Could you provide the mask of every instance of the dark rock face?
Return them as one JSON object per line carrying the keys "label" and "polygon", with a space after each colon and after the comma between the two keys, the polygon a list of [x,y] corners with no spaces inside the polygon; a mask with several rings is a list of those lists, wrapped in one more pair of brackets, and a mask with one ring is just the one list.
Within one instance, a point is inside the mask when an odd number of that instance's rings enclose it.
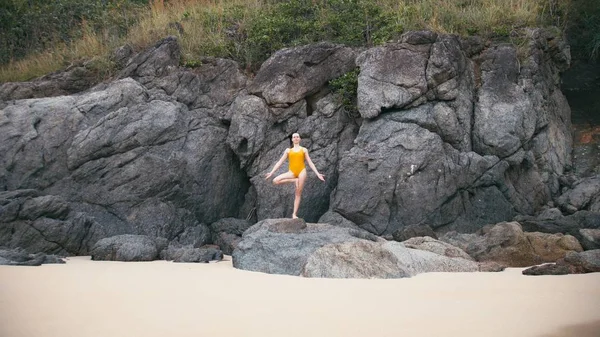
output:
{"label": "dark rock face", "polygon": [[337,213],[332,211],[328,211],[320,217],[318,223],[328,223],[328,224],[340,227],[356,229],[362,229],[355,224]]}
{"label": "dark rock face", "polygon": [[[225,144],[228,129],[216,119],[198,110],[191,110],[176,101],[153,98],[149,91],[130,78],[110,83],[106,88],[77,96],[50,98],[31,101],[17,101],[5,108],[2,115],[8,121],[0,126],[0,149],[4,154],[0,169],[0,184],[5,190],[32,189],[43,198],[61,197],[63,205],[36,198],[25,202],[19,214],[30,221],[41,211],[51,218],[53,213],[65,214],[67,207],[72,214],[85,214],[76,225],[91,227],[96,222],[106,236],[130,233],[175,239],[187,228],[197,226],[202,222],[212,222],[224,217],[236,215],[248,188],[247,178],[241,170],[234,155]],[[45,248],[58,241],[50,239],[50,243],[26,244],[36,251],[55,252],[54,248]],[[87,252],[82,248],[66,248],[70,254]],[[86,237],[86,232],[75,234]]]}
{"label": "dark rock face", "polygon": [[232,218],[225,218],[211,224],[210,228],[212,233],[212,242],[220,247],[223,253],[224,254],[231,255],[241,240],[243,233],[253,225],[248,220]]}
{"label": "dark rock face", "polygon": [[393,233],[394,240],[401,242],[410,239],[414,237],[423,237],[428,236],[434,239],[437,239],[437,236],[431,227],[424,225],[410,225],[399,229]]}
{"label": "dark rock face", "polygon": [[[325,214],[326,221],[355,230],[364,239],[370,237],[356,228],[387,237],[406,227],[427,225],[437,232],[475,232],[485,225],[511,220],[516,216],[535,216],[551,200],[579,224],[573,230],[598,227],[580,224],[595,219],[598,198],[591,182],[569,185],[567,194],[560,196],[566,180],[564,173],[571,164],[570,110],[558,87],[559,75],[569,64],[568,46],[544,30],[528,30],[525,37],[529,42],[526,55],[519,55],[514,45],[486,45],[480,40],[422,31],[406,33],[399,42],[364,50],[324,43],[285,49],[274,54],[250,80],[232,60],[205,58],[196,69],[179,68],[180,48],[175,37],[168,37],[135,56],[126,47],[114,54],[123,67],[116,81],[99,85],[77,95],[27,99],[7,93],[0,105],[0,245],[25,248],[29,252],[87,254],[99,239],[125,234],[143,235],[198,249],[211,241],[230,254],[239,242],[241,233],[207,227],[222,218],[247,218],[250,222],[291,216],[294,197],[294,185],[275,186],[263,178],[288,147],[291,134],[298,131],[318,170],[325,175],[325,183],[317,179],[309,168],[299,213],[307,222],[315,222]],[[357,99],[361,118],[352,117],[344,108],[338,93],[332,92],[327,82],[359,66]],[[276,175],[288,171],[284,164]]]}
{"label": "dark rock face", "polygon": [[538,29],[527,32],[530,41],[528,57],[520,63],[514,46],[501,45],[483,49],[479,55],[471,56],[473,50],[462,50],[466,44],[451,36],[413,33],[400,43],[367,50],[358,57],[357,63],[361,68],[358,87],[358,105],[362,116],[371,119],[362,124],[354,147],[340,160],[338,185],[331,199],[331,208],[363,228],[378,234],[390,234],[404,226],[426,223],[439,231],[457,230],[463,232],[472,232],[484,225],[511,219],[518,214],[533,214],[560,192],[558,180],[571,162],[570,110],[558,87],[559,72],[569,65],[568,48],[560,48],[557,38]]}
{"label": "dark rock face", "polygon": [[77,254],[87,254],[90,250],[93,243],[105,235],[104,228],[90,216],[84,213],[72,210],[68,203],[61,197],[50,195],[41,196],[37,190],[29,189],[0,192],[0,241],[6,248],[22,248],[29,252],[43,252],[62,255]]}
{"label": "dark rock face", "polygon": [[[252,184],[250,196],[246,200],[245,209],[255,209],[258,220],[270,218],[291,217],[294,197],[294,184],[274,186],[271,180],[265,180],[264,175],[269,172],[290,144],[289,139],[292,133],[299,132],[304,141],[300,144],[308,149],[310,157],[319,171],[326,176],[326,182],[319,181],[307,164],[307,178],[303,192],[299,215],[308,221],[316,222],[329,208],[330,195],[336,185],[338,163],[344,152],[351,146],[357,127],[332,95],[327,93],[324,97],[316,96],[313,101],[301,101],[283,111],[280,115],[293,114],[284,122],[278,123],[271,120],[269,127],[260,126],[255,130],[266,130],[264,135],[260,132],[249,131],[248,128],[255,128],[253,123],[235,123],[238,114],[243,114],[242,110],[234,112],[228,142],[236,154],[240,155],[242,163],[244,163]],[[274,176],[288,171],[285,163]],[[270,108],[270,118],[274,118],[275,108]],[[259,152],[249,153],[251,149],[263,149]],[[237,129],[236,125],[244,125],[244,128]],[[312,111],[309,117],[308,110]]]}
{"label": "dark rock face", "polygon": [[211,231],[209,227],[204,224],[200,224],[193,227],[188,227],[177,237],[177,242],[182,245],[189,245],[195,248],[199,248],[211,242]]}
{"label": "dark rock face", "polygon": [[[329,208],[330,195],[336,185],[338,163],[344,152],[351,147],[358,128],[356,122],[350,118],[343,108],[339,97],[331,93],[325,85],[327,81],[335,78],[353,69],[355,53],[351,48],[323,43],[314,45],[282,50],[274,54],[261,68],[248,89],[249,95],[239,95],[230,108],[231,124],[227,141],[250,178],[252,185],[243,210],[254,211],[258,220],[291,216],[294,196],[294,186],[274,186],[271,181],[264,180],[264,176],[281,157],[286,148],[290,146],[290,136],[297,131],[303,139],[301,145],[307,148],[316,167],[327,178],[325,183],[316,179],[311,169],[307,166],[308,177],[303,192],[299,214],[308,221],[316,222]],[[276,174],[287,172],[287,163]]]}
{"label": "dark rock face", "polygon": [[150,48],[131,59],[119,75],[120,79],[130,77],[138,81],[143,84],[145,84],[157,77],[161,77],[169,72],[170,69],[178,66],[181,53],[179,45],[176,38],[171,36],[160,41]]}
{"label": "dark rock face", "polygon": [[577,183],[574,187],[561,195],[557,201],[558,205],[565,213],[570,214],[574,213],[579,210],[587,210],[593,212],[600,213],[600,175],[596,175],[588,178],[583,179]]}
{"label": "dark rock face", "polygon": [[[338,187],[332,197],[332,208],[361,227],[376,234],[390,234],[401,227],[426,221],[434,228],[440,227],[451,219],[466,226],[482,222],[493,223],[515,216],[514,208],[493,183],[500,179],[508,164],[500,162],[495,156],[481,156],[473,152],[463,153],[443,142],[438,135],[413,123],[407,123],[404,111],[385,114],[376,120],[363,123],[353,148],[345,154],[339,165]],[[426,116],[428,110],[434,107],[425,105],[417,108],[421,113],[415,115]],[[467,189],[476,194],[466,193]]]}

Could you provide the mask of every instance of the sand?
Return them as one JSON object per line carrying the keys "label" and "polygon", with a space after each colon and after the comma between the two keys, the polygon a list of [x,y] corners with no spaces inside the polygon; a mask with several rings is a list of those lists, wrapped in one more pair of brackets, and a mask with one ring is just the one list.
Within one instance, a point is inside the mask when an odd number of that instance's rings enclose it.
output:
{"label": "sand", "polygon": [[230,256],[223,262],[204,264],[182,264],[163,261],[129,263],[91,261],[89,257],[69,258],[67,264],[35,267],[0,266],[0,337],[34,337],[203,336],[445,336],[559,337],[570,336],[585,337],[600,336],[600,273],[558,276],[523,276],[520,269],[512,268],[500,273],[429,273],[406,279],[382,280],[311,279],[281,275],[271,275],[233,269]]}

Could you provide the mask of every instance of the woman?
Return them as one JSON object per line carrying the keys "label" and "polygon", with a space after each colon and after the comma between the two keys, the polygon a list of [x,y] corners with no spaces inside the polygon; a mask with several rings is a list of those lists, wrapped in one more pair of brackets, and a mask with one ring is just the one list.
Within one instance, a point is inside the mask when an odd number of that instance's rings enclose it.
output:
{"label": "woman", "polygon": [[306,178],[305,159],[310,167],[321,181],[325,181],[324,175],[320,174],[311,160],[307,149],[301,146],[300,145],[301,136],[297,133],[292,134],[292,147],[285,150],[283,155],[270,172],[266,174],[266,179],[270,178],[277,169],[282,165],[286,158],[288,158],[289,164],[289,171],[278,176],[273,179],[273,183],[277,185],[285,183],[295,183],[295,197],[292,218],[297,218],[297,212],[299,208],[301,197],[301,195]]}

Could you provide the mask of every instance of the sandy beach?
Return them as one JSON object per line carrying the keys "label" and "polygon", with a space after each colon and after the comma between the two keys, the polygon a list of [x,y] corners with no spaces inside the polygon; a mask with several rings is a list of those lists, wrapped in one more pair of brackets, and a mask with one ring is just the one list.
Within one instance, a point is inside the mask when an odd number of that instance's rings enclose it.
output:
{"label": "sandy beach", "polygon": [[130,263],[91,261],[89,257],[68,258],[67,264],[35,267],[0,266],[0,337],[34,337],[205,336],[485,336],[585,337],[600,336],[600,273],[559,276],[523,276],[520,269],[512,268],[500,273],[429,273],[406,279],[384,280],[310,279],[250,272],[233,269],[230,256],[223,262],[204,264],[181,264],[163,261]]}

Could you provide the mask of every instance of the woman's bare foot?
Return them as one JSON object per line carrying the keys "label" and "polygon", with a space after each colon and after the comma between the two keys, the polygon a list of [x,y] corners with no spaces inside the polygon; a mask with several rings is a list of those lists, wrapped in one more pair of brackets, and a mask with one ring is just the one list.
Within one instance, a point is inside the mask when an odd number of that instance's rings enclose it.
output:
{"label": "woman's bare foot", "polygon": [[297,215],[293,214],[292,217],[292,219],[297,219],[298,218]]}

